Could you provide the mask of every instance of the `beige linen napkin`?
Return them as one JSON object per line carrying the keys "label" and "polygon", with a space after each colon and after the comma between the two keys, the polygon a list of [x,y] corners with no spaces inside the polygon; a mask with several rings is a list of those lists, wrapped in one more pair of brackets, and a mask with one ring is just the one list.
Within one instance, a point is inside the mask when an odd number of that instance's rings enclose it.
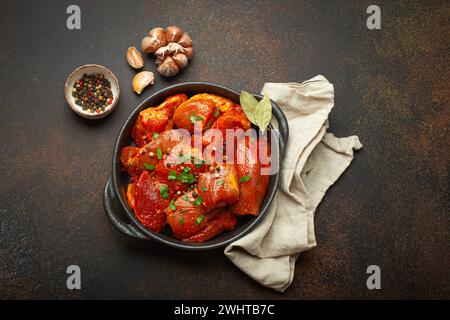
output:
{"label": "beige linen napkin", "polygon": [[263,285],[283,292],[292,282],[296,260],[300,252],[308,250],[316,245],[314,229],[314,212],[326,191],[348,167],[353,158],[353,150],[359,150],[362,146],[357,136],[338,138],[326,131],[328,127],[328,115],[334,105],[334,86],[324,77],[320,75],[302,83],[266,83],[262,90],[283,109],[289,123],[290,134],[281,168],[278,192],[263,221],[247,235],[226,247],[225,254],[232,262],[248,275]]}

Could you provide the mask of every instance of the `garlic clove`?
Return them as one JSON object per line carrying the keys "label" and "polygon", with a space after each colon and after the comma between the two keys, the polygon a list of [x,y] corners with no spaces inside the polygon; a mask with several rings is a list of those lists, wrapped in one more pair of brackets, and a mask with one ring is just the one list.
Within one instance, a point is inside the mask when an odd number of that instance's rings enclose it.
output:
{"label": "garlic clove", "polygon": [[172,42],[176,42],[179,40],[183,33],[183,31],[180,27],[176,26],[168,26],[166,30],[166,40],[168,43]]}
{"label": "garlic clove", "polygon": [[148,71],[142,71],[135,75],[133,79],[132,84],[133,91],[134,91],[139,94],[141,94],[144,89],[149,85],[153,85],[154,83],[154,75],[152,72]]}
{"label": "garlic clove", "polygon": [[132,68],[138,69],[142,68],[144,65],[144,61],[139,51],[134,47],[129,47],[127,51],[126,57],[127,61]]}
{"label": "garlic clove", "polygon": [[178,53],[174,55],[173,54],[172,58],[176,64],[180,69],[184,69],[187,65],[188,64],[188,60],[186,56],[182,53]]}
{"label": "garlic clove", "polygon": [[192,47],[192,40],[188,33],[183,33],[183,35],[178,39],[177,43],[186,48],[187,47]]}
{"label": "garlic clove", "polygon": [[141,41],[141,48],[142,52],[147,53],[154,53],[158,48],[157,49],[157,44],[152,38],[148,37],[144,37]]}
{"label": "garlic clove", "polygon": [[185,49],[184,47],[184,52],[183,52],[189,60],[190,59],[191,59],[193,55],[193,47],[186,47]]}
{"label": "garlic clove", "polygon": [[156,27],[152,29],[151,29],[148,34],[149,37],[154,37],[158,38],[161,42],[164,42],[165,40],[166,35],[166,31],[164,28],[160,27]]}
{"label": "garlic clove", "polygon": [[153,29],[152,29],[147,36],[142,39],[141,44],[141,48],[143,52],[148,53],[153,53],[161,47],[165,46],[167,44],[166,37],[166,30],[162,28],[158,27]]}
{"label": "garlic clove", "polygon": [[179,68],[173,59],[170,56],[166,58],[163,63],[161,63],[157,69],[157,70],[162,76],[169,77],[176,75],[179,71]]}

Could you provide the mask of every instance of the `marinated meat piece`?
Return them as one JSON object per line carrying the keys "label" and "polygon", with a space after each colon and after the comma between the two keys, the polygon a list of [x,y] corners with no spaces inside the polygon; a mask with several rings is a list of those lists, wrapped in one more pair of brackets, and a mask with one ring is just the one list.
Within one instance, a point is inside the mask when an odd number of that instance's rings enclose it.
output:
{"label": "marinated meat piece", "polygon": [[167,99],[158,106],[145,109],[146,110],[141,111],[133,128],[131,135],[137,146],[141,147],[150,142],[155,132],[158,133],[172,128],[172,123],[171,118],[176,108],[189,98],[184,94],[178,94],[167,98]]}
{"label": "marinated meat piece", "polygon": [[228,204],[232,204],[239,200],[239,189],[236,172],[234,166],[231,164],[223,164],[221,165],[217,165],[212,172],[202,173],[199,174],[198,185],[197,189],[200,196],[202,197],[204,205],[209,211],[210,209],[223,207]]}
{"label": "marinated meat piece", "polygon": [[197,174],[204,171],[210,167],[203,163],[202,154],[201,150],[194,148],[185,148],[181,154],[178,148],[175,148],[162,154],[162,158],[156,166],[155,170],[157,174],[163,177],[168,177],[171,173],[173,178],[175,172],[179,180],[185,178],[186,183],[194,183],[193,179],[197,180]]}
{"label": "marinated meat piece", "polygon": [[166,221],[165,209],[168,207],[170,194],[167,182],[158,176],[152,175],[145,171],[140,176],[137,182],[130,188],[130,192],[133,191],[133,197],[134,201],[131,201],[130,206],[134,207],[134,212],[137,218],[142,224],[142,225],[151,230],[157,232],[161,231]]}
{"label": "marinated meat piece", "polygon": [[190,237],[182,240],[190,242],[203,242],[211,239],[218,235],[224,231],[228,231],[234,229],[237,223],[237,219],[236,219],[235,215],[230,212],[225,210],[219,213],[207,223],[203,229],[194,235]]}
{"label": "marinated meat piece", "polygon": [[160,134],[146,145],[141,148],[129,146],[123,148],[121,152],[121,160],[122,166],[128,173],[132,177],[138,175],[143,171],[156,166],[158,162],[158,153],[162,154],[166,153],[168,149],[174,148],[180,144],[184,143],[184,135],[176,130],[168,130]]}
{"label": "marinated meat piece", "polygon": [[229,99],[213,94],[204,93],[200,94],[197,94],[190,98],[190,100],[203,100],[208,99],[213,101],[216,108],[217,107],[218,107],[220,112],[225,112],[229,110],[233,107],[234,103],[230,100]]}
{"label": "marinated meat piece", "polygon": [[174,200],[172,209],[169,207],[167,211],[167,221],[171,228],[175,237],[182,239],[192,236],[202,230],[210,219],[214,217],[215,213],[216,212],[206,213],[205,208],[203,207],[201,198],[197,196],[195,191],[189,191]]}
{"label": "marinated meat piece", "polygon": [[209,99],[196,99],[194,100],[190,99],[183,103],[178,107],[173,116],[174,123],[178,128],[182,128],[187,130],[192,133],[194,132],[194,122],[201,122],[201,125],[204,131],[205,126],[213,119],[214,108],[215,106],[213,101]]}
{"label": "marinated meat piece", "polygon": [[134,194],[134,183],[131,183],[127,185],[127,201],[130,207],[130,208],[134,209],[135,205]]}
{"label": "marinated meat piece", "polygon": [[[245,139],[245,143],[238,143],[236,149],[235,167],[239,181],[239,188],[240,192],[238,201],[233,208],[233,212],[238,215],[244,215],[248,214],[257,216],[259,213],[259,209],[267,191],[270,175],[261,175],[261,170],[262,166],[258,154],[257,148],[250,148],[250,143],[249,139]],[[239,159],[239,154],[243,155],[243,159]]]}
{"label": "marinated meat piece", "polygon": [[207,146],[213,142],[215,142],[219,134],[221,138],[222,143],[216,141],[215,145],[218,144],[217,148],[218,147],[223,147],[227,139],[226,134],[226,129],[232,129],[234,130],[239,129],[246,130],[251,128],[251,124],[245,115],[243,111],[239,105],[234,105],[233,108],[218,116],[212,124],[210,128],[205,131],[202,137],[202,145],[203,147]]}
{"label": "marinated meat piece", "polygon": [[225,140],[226,129],[238,129],[240,128],[244,130],[249,129],[251,126],[250,122],[245,115],[243,111],[239,105],[235,105],[233,108],[227,111],[219,116],[214,123],[211,128],[221,130],[223,134]]}

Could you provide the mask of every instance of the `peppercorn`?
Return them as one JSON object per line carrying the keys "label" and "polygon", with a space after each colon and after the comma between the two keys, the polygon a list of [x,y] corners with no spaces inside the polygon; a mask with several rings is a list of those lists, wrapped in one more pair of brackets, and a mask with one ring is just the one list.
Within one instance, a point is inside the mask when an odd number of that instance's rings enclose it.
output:
{"label": "peppercorn", "polygon": [[96,74],[84,74],[82,78],[76,81],[72,90],[72,95],[76,104],[80,106],[84,110],[93,113],[100,113],[113,103],[113,95],[111,89],[111,84],[109,80],[105,78],[103,74],[98,73]]}

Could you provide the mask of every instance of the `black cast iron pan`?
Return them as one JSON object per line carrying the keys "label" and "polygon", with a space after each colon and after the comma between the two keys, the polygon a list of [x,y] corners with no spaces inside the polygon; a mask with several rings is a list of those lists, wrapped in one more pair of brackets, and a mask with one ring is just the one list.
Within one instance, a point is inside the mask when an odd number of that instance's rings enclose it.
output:
{"label": "black cast iron pan", "polygon": [[[191,243],[181,241],[165,233],[157,233],[147,229],[139,223],[126,200],[126,188],[129,181],[128,173],[121,171],[120,152],[123,147],[134,144],[131,138],[131,130],[140,112],[147,108],[158,105],[169,96],[181,93],[191,96],[198,93],[213,93],[227,98],[239,104],[239,93],[223,86],[204,82],[188,82],[170,86],[155,93],[140,104],[128,117],[119,132],[114,148],[112,174],[106,185],[104,193],[104,208],[111,223],[122,233],[135,238],[144,239],[153,239],[173,247],[190,250],[204,250],[222,247],[242,237],[255,227],[264,217],[275,195],[279,178],[279,172],[271,175],[267,192],[260,208],[260,214],[256,217],[245,217],[241,219],[237,227],[233,230],[222,234],[211,240],[201,243]],[[288,123],[280,107],[272,101],[272,113],[278,124],[279,135],[278,144],[279,154],[277,158],[279,167],[289,135]],[[254,95],[259,101],[263,96]],[[268,130],[275,129],[270,125]]]}

